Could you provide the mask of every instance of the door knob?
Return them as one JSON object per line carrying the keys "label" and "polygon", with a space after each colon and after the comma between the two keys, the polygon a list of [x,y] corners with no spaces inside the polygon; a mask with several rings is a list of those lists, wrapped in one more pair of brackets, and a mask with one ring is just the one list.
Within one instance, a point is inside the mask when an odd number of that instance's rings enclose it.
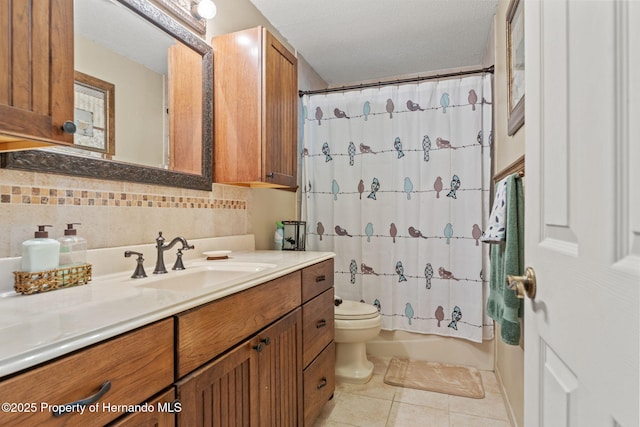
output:
{"label": "door knob", "polygon": [[534,299],[536,294],[536,279],[534,270],[530,267],[526,267],[525,276],[517,276],[507,275],[507,284],[508,288],[514,290],[516,293],[518,298],[523,299],[526,294],[530,299]]}

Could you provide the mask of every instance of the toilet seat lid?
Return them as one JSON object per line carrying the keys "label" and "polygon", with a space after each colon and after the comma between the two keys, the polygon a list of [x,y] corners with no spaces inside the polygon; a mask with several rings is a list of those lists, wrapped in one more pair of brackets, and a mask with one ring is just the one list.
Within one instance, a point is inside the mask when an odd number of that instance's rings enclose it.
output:
{"label": "toilet seat lid", "polygon": [[347,300],[343,300],[343,303],[335,307],[335,319],[349,320],[364,319],[369,319],[377,317],[379,314],[377,308],[374,306],[369,304]]}

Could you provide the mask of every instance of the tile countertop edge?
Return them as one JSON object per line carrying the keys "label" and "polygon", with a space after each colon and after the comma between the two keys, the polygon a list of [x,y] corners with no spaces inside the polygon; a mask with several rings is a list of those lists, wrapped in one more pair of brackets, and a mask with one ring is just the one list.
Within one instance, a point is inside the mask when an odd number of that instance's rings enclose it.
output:
{"label": "tile countertop edge", "polygon": [[[258,275],[254,275],[239,283],[220,290],[198,295],[188,299],[146,312],[142,310],[139,316],[119,319],[105,326],[78,333],[72,336],[54,341],[41,346],[34,346],[12,354],[0,354],[0,382],[6,377],[81,349],[169,317],[179,313],[278,278],[290,273],[312,265],[336,257],[333,252],[297,252],[309,255],[306,259],[285,265]],[[0,330],[0,341],[11,338]],[[255,256],[255,262],[260,258],[260,252],[249,252]]]}

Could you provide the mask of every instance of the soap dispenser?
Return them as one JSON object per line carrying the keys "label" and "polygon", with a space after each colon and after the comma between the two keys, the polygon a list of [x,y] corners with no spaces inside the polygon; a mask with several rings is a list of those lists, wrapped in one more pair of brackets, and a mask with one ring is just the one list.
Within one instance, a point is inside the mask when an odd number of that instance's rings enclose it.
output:
{"label": "soap dispenser", "polygon": [[57,239],[60,244],[60,255],[59,264],[61,267],[66,266],[86,264],[86,257],[87,243],[86,239],[77,235],[77,231],[74,227],[74,225],[82,225],[79,223],[69,223],[66,230],[64,232],[64,236]]}
{"label": "soap dispenser", "polygon": [[22,260],[21,268],[23,272],[37,272],[51,270],[57,268],[59,264],[60,243],[56,240],[48,237],[48,233],[44,228],[52,225],[38,225],[38,231],[35,232],[34,239],[27,240],[22,243]]}
{"label": "soap dispenser", "polygon": [[277,223],[276,221],[276,229],[274,235],[274,249],[277,250],[282,250],[283,248],[284,226],[282,222],[278,221]]}

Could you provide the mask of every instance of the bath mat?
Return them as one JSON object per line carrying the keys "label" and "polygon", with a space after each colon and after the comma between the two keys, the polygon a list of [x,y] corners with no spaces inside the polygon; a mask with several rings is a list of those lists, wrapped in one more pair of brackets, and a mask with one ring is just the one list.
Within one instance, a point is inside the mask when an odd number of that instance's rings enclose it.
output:
{"label": "bath mat", "polygon": [[484,398],[484,390],[480,373],[476,368],[400,358],[395,357],[390,360],[383,382],[391,385],[424,390],[453,395],[479,399]]}

